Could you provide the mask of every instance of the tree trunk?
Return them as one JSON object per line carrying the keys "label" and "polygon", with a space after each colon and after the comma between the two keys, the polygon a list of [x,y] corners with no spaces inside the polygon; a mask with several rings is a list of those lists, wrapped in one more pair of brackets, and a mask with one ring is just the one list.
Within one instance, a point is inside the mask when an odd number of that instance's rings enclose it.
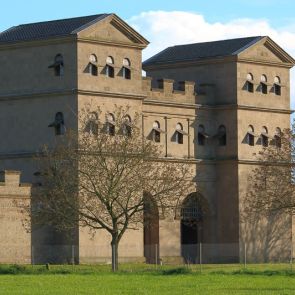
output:
{"label": "tree trunk", "polygon": [[115,234],[112,238],[111,246],[112,250],[112,271],[115,272],[118,270],[118,245],[119,243],[117,234],[116,236]]}

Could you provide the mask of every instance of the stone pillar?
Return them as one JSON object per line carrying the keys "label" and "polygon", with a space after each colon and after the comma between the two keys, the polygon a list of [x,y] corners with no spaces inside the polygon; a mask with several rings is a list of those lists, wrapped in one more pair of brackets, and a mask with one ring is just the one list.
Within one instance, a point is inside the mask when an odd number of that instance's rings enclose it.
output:
{"label": "stone pillar", "polygon": [[160,257],[165,265],[166,262],[167,263],[182,263],[183,261],[181,254],[181,241],[180,224],[180,220],[160,220],[160,231],[159,236],[160,248],[159,246],[160,252]]}

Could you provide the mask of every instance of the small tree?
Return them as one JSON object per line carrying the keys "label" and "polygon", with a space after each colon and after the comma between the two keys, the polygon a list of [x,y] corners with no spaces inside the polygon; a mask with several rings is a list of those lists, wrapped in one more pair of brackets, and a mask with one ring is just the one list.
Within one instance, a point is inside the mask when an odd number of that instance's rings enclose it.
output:
{"label": "small tree", "polygon": [[112,258],[112,270],[116,271],[118,267],[118,246],[121,239],[127,229],[137,229],[139,224],[143,222],[144,198],[145,191],[151,194],[155,202],[160,208],[162,213],[173,212],[181,196],[187,193],[189,188],[192,184],[192,175],[188,165],[163,158],[158,145],[143,136],[140,127],[140,115],[136,114],[132,121],[127,114],[129,110],[117,107],[115,109],[114,115],[109,114],[106,123],[102,124],[98,119],[100,113],[99,109],[92,110],[88,105],[79,118],[79,128],[77,132],[68,130],[66,135],[54,149],[44,148],[39,159],[42,182],[42,189],[34,201],[40,206],[32,206],[31,217],[36,224],[50,224],[61,230],[69,229],[78,224],[94,231],[102,229],[107,230],[111,236]]}
{"label": "small tree", "polygon": [[257,156],[258,163],[253,170],[249,177],[249,185],[245,204],[247,213],[254,213],[267,215],[271,215],[282,212],[286,212],[291,214],[295,214],[295,192],[294,188],[295,182],[295,176],[294,172],[295,164],[294,160],[295,150],[295,133],[294,124],[292,129],[285,129],[283,133],[277,135],[271,140],[270,145],[262,150]]}

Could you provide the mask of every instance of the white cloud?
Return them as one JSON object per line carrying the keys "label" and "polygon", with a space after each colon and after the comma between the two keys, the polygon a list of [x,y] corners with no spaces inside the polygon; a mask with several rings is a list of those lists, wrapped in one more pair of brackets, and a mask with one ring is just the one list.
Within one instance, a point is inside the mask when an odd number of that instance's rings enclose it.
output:
{"label": "white cloud", "polygon": [[[145,59],[155,54],[169,46],[191,43],[226,39],[249,36],[269,36],[291,55],[295,57],[295,34],[293,29],[295,24],[291,25],[289,31],[288,27],[280,28],[273,28],[266,19],[237,19],[224,23],[218,22],[210,23],[200,14],[191,12],[175,11],[171,12],[161,11],[151,11],[142,13],[129,19],[128,22],[138,31],[152,43],[144,50],[143,57]],[[291,87],[292,107],[295,108],[295,70],[291,71]]]}

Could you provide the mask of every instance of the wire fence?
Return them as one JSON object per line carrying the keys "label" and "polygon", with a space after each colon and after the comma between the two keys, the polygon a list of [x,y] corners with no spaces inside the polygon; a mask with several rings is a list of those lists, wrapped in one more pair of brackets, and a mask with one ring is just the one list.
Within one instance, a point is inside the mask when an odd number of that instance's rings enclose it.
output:
{"label": "wire fence", "polygon": [[[127,266],[131,269],[137,269],[139,265],[153,269],[168,266],[182,266],[189,267],[200,272],[205,271],[211,271],[228,270],[233,271],[242,269],[277,270],[293,270],[295,258],[293,252],[293,248],[287,249],[254,249],[251,245],[234,243],[230,244],[216,244],[198,243],[196,244],[187,244],[179,246],[162,247],[157,244],[141,246],[139,245],[121,245],[119,248],[119,264]],[[34,245],[32,246],[28,245],[21,247],[18,245],[0,245],[0,264],[22,264],[41,265],[47,264],[70,265],[92,265],[96,264],[107,265],[111,265],[111,246],[106,244],[94,246],[92,245]]]}

